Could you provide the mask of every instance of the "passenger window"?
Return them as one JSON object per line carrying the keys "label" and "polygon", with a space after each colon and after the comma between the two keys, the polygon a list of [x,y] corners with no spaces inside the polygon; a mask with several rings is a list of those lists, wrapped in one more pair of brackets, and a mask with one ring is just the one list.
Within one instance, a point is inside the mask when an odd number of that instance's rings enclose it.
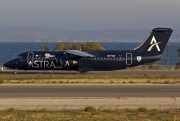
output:
{"label": "passenger window", "polygon": [[23,57],[21,56],[17,56],[18,59],[23,59]]}

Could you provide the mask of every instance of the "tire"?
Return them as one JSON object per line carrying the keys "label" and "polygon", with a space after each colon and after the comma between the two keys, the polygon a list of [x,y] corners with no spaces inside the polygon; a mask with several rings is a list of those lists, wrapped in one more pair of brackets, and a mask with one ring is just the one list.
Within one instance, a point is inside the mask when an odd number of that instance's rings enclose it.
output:
{"label": "tire", "polygon": [[82,68],[78,68],[79,73],[84,74],[87,72],[85,68],[81,67]]}

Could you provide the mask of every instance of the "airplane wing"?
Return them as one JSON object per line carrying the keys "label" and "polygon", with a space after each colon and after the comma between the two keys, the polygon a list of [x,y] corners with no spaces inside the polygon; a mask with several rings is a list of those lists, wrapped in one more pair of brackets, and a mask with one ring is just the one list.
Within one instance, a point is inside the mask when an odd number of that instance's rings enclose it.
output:
{"label": "airplane wing", "polygon": [[67,53],[79,56],[84,57],[95,57],[95,56],[82,51],[76,50],[65,50],[66,52]]}

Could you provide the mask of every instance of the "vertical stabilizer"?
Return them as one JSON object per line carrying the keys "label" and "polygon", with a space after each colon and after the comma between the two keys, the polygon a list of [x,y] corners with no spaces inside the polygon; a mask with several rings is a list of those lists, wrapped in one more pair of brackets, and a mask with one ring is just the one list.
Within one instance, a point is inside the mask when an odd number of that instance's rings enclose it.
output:
{"label": "vertical stabilizer", "polygon": [[157,55],[163,54],[162,53],[171,35],[171,33],[174,31],[170,28],[157,28],[153,29],[151,33],[149,35],[144,41],[141,45],[134,49],[136,51],[139,53],[147,54],[147,55],[149,54],[154,55],[152,54]]}

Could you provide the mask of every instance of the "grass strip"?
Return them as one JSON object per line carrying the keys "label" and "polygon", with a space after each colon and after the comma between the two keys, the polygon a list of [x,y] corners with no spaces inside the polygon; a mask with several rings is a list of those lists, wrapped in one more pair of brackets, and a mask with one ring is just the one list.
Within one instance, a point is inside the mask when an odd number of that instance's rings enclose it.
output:
{"label": "grass strip", "polygon": [[91,75],[73,74],[69,74],[63,75],[53,74],[41,75],[43,74],[31,75],[11,75],[4,74],[0,75],[0,83],[7,84],[11,84],[15,83],[20,84],[29,84],[27,83],[33,84],[31,83],[40,84],[46,84],[51,83],[49,84],[56,83],[118,83],[152,83],[169,84],[180,83],[180,77],[170,76],[163,75],[165,76],[153,75],[134,76],[110,75]]}
{"label": "grass strip", "polygon": [[6,110],[2,111],[0,111],[0,121],[9,121],[18,120],[25,121],[23,120],[30,121],[50,121],[48,120],[55,121],[96,121],[94,120],[103,121],[126,121],[124,120],[133,121],[179,121],[180,119],[180,110],[178,109],[172,109],[160,110],[152,109],[154,110],[149,110],[145,107],[141,107],[137,109],[131,110],[127,109],[109,110],[100,110],[93,108],[95,107],[89,106],[91,107],[87,107],[83,110],[67,110],[57,111],[53,111],[46,109],[37,110],[31,111],[25,111],[17,110],[14,108],[10,108]]}

